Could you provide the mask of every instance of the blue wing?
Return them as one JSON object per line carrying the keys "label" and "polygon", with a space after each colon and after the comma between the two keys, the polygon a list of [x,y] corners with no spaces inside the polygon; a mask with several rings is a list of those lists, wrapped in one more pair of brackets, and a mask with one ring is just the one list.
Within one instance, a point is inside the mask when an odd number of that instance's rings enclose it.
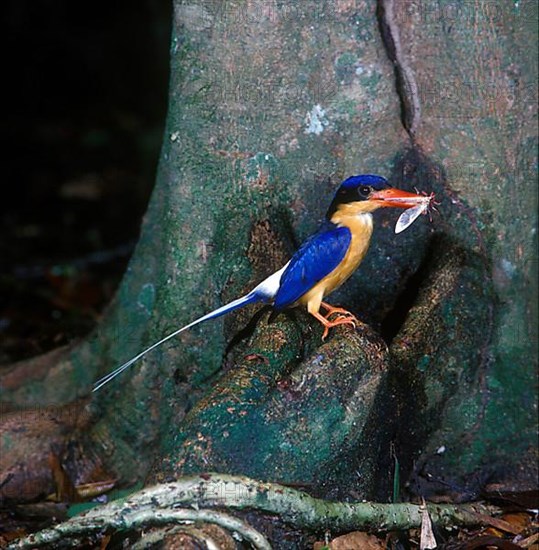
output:
{"label": "blue wing", "polygon": [[292,258],[280,281],[280,286],[275,298],[273,306],[277,311],[295,303],[298,299],[338,266],[345,256],[351,241],[351,231],[346,227],[337,227],[334,223],[328,222],[320,228],[318,232],[305,241]]}

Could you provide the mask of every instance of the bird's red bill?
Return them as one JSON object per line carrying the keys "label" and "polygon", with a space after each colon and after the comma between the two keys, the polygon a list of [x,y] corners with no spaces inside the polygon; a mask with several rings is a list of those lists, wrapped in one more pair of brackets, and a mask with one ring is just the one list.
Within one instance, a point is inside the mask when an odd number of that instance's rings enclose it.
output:
{"label": "bird's red bill", "polygon": [[369,199],[377,202],[383,207],[410,208],[423,204],[430,203],[431,199],[429,196],[421,195],[394,188],[390,188],[372,193],[369,197]]}

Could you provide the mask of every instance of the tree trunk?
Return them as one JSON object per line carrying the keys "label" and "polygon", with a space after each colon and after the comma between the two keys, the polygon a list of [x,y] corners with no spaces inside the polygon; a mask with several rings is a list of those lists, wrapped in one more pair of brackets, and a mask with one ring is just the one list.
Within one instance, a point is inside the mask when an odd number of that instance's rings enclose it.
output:
{"label": "tree trunk", "polygon": [[[306,486],[313,495],[336,498],[389,498],[397,458],[401,480],[412,480],[411,490],[426,496],[448,486],[459,493],[478,491],[485,482],[534,480],[535,373],[537,338],[537,256],[535,164],[536,140],[535,81],[535,2],[495,3],[364,2],[303,0],[286,3],[259,1],[217,3],[175,0],[169,109],[156,186],[142,226],[140,239],[119,291],[97,330],[84,342],[14,366],[0,378],[4,411],[0,461],[2,498],[28,502],[55,490],[49,459],[52,451],[76,485],[112,476],[121,484],[159,481],[208,470]],[[431,222],[423,218],[404,234],[394,236],[395,213],[377,212],[372,246],[359,271],[331,301],[350,307],[366,324],[357,330],[339,329],[323,344],[319,327],[300,311],[280,316],[271,324],[252,307],[197,327],[158,349],[89,399],[92,382],[167,333],[239,295],[284,264],[299,242],[317,227],[337,183],[350,174],[371,172],[388,176],[396,186],[436,193],[440,213]]]}

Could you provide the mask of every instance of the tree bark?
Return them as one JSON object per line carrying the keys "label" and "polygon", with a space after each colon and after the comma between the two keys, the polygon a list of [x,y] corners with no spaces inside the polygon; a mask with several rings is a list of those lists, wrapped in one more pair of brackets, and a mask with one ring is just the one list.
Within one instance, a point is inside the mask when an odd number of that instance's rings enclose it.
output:
{"label": "tree bark", "polygon": [[[169,110],[155,190],[143,222],[140,239],[118,293],[97,330],[84,342],[14,366],[0,378],[3,408],[0,494],[5,500],[32,501],[55,490],[47,460],[52,449],[75,485],[114,476],[121,485],[147,479],[152,483],[206,470],[305,485],[319,497],[388,499],[398,458],[400,479],[411,479],[413,491],[426,496],[449,486],[459,494],[478,491],[484,481],[533,480],[534,472],[535,379],[537,322],[536,189],[533,176],[535,157],[535,67],[528,49],[533,44],[535,2],[494,3],[360,2],[212,2],[175,0]],[[393,235],[394,213],[379,212],[372,247],[360,269],[332,301],[351,307],[365,323],[357,331],[338,329],[322,344],[319,327],[301,312],[281,316],[272,325],[252,307],[193,329],[151,354],[89,400],[91,383],[165,334],[241,294],[283,264],[300,241],[317,227],[337,183],[347,175],[368,172],[388,175],[396,186],[436,193],[440,211],[431,224],[423,218],[403,235]]]}

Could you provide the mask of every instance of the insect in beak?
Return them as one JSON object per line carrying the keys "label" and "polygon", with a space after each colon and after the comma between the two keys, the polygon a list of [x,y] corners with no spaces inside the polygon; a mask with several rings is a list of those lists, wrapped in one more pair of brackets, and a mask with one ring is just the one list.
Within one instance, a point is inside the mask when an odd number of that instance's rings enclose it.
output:
{"label": "insect in beak", "polygon": [[395,232],[396,234],[400,233],[406,229],[422,214],[430,213],[430,209],[435,209],[434,205],[439,203],[435,203],[435,196],[433,192],[429,195],[418,195],[414,201],[415,205],[408,208],[401,214],[397,221],[395,228]]}

